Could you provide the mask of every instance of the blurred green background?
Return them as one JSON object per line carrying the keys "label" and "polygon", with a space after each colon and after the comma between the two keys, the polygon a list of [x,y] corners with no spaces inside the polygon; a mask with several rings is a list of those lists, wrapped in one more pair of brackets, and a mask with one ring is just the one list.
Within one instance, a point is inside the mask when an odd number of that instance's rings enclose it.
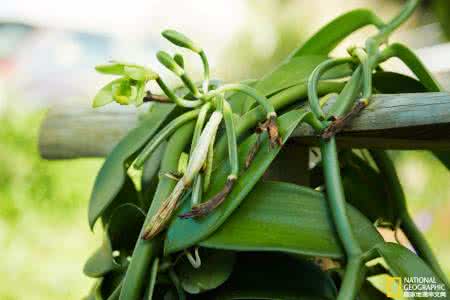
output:
{"label": "blurred green background", "polygon": [[[84,261],[99,243],[99,237],[90,231],[87,222],[87,206],[90,192],[96,173],[101,165],[103,159],[86,159],[47,161],[40,159],[37,147],[37,138],[40,125],[45,115],[46,107],[56,105],[55,100],[34,102],[29,99],[50,98],[46,96],[29,96],[30,84],[23,83],[21,73],[11,75],[11,59],[15,68],[20,68],[20,56],[2,54],[2,46],[8,43],[2,37],[0,28],[0,150],[0,243],[2,247],[0,263],[0,299],[80,299],[87,293],[92,281],[81,273]],[[240,19],[240,24],[227,41],[218,45],[214,39],[205,40],[205,49],[219,47],[222,51],[215,54],[213,71],[228,80],[260,76],[281,61],[291,50],[323,23],[342,12],[355,7],[368,6],[375,9],[385,18],[394,14],[401,1],[317,1],[313,4],[307,1],[254,1],[224,1],[226,7],[243,10],[246,14]],[[404,151],[395,153],[396,162],[413,216],[426,235],[448,275],[450,276],[450,174],[433,156],[423,151]],[[433,4],[426,4],[408,25],[410,29],[435,23],[439,20],[448,21],[440,6],[438,18],[433,13]],[[89,69],[78,69],[80,77],[68,78],[73,81],[85,76],[95,76],[92,70],[94,64],[104,62],[103,58],[95,56],[81,59]],[[407,33],[399,36],[420,47],[435,43],[445,42],[445,34],[434,28],[436,38],[424,45],[422,38],[416,39]],[[73,90],[58,82],[50,84],[49,90],[60,89],[62,93],[51,96],[59,102],[69,99]],[[90,89],[84,94],[77,91],[73,96],[86,105],[95,89]],[[12,77],[17,84],[16,91],[11,93],[9,83]],[[101,50],[97,43],[88,42],[89,46],[96,45],[92,53],[97,54]],[[34,68],[40,70],[39,59],[36,65],[25,64],[25,69]],[[128,52],[110,51],[103,56],[108,57],[114,53],[124,54]],[[224,25],[235,21],[227,15]],[[69,70],[80,66],[75,60]],[[46,75],[50,78],[57,77],[58,72]],[[145,51],[145,43],[135,47]],[[62,68],[57,71],[66,75],[67,69]],[[311,11],[322,12],[313,18]],[[70,53],[70,48],[62,48],[63,53]],[[151,47],[164,47],[167,45],[151,44]],[[62,43],[57,40],[54,47],[60,47]],[[186,22],[200,22],[188,18]],[[135,52],[131,51],[131,56],[140,56]],[[39,72],[37,78],[43,78]]]}

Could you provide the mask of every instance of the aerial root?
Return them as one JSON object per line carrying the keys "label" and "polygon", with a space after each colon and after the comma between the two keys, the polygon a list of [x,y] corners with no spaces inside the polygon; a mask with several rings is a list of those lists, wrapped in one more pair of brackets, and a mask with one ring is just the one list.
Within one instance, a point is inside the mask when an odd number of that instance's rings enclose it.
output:
{"label": "aerial root", "polygon": [[281,139],[276,121],[276,115],[271,115],[267,120],[258,126],[257,131],[262,132],[267,131],[269,137],[270,143],[271,148],[275,148],[276,146],[280,146],[282,145],[282,141]]}
{"label": "aerial root", "polygon": [[343,117],[339,118],[333,117],[333,119],[330,125],[321,133],[321,137],[326,140],[327,140],[334,136],[338,133],[342,131],[368,104],[368,102],[362,100],[357,102],[350,112],[349,112]]}

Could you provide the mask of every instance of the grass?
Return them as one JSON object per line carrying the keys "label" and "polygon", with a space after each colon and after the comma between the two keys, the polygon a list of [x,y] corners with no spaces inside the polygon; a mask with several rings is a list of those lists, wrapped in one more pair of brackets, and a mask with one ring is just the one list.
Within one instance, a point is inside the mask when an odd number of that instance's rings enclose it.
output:
{"label": "grass", "polygon": [[47,161],[40,159],[37,149],[37,134],[44,112],[24,113],[8,110],[0,114],[0,122],[2,126],[0,133],[0,245],[2,245],[2,262],[0,266],[0,299],[79,299],[87,293],[92,281],[81,273],[84,261],[97,246],[98,237],[91,233],[87,224],[87,204],[92,184],[101,162],[99,159],[89,159],[65,161]]}

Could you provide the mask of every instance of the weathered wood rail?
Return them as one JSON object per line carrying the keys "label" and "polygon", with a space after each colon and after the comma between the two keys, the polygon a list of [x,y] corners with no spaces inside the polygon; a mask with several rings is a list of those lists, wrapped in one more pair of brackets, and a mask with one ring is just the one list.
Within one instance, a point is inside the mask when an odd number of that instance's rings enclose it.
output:
{"label": "weathered wood rail", "polygon": [[[370,105],[358,115],[344,131],[337,136],[339,146],[358,148],[421,149],[450,149],[450,93],[423,93],[390,95],[386,94],[375,95]],[[42,157],[48,159],[63,159],[83,157],[101,157],[106,155],[123,136],[137,124],[138,118],[136,111],[128,109],[118,111],[105,109],[95,110],[88,108],[83,109],[77,108],[65,107],[50,110],[41,127],[39,138],[39,149]],[[307,145],[315,145],[318,140],[309,126],[303,125],[296,129],[292,142]]]}

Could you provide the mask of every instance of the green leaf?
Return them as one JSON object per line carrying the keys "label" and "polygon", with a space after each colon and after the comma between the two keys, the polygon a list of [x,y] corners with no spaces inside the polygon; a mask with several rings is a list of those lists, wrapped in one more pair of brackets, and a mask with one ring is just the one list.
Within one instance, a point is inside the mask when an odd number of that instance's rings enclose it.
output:
{"label": "green leaf", "polygon": [[[293,86],[299,84],[307,82],[310,75],[317,66],[328,58],[327,56],[319,55],[309,55],[307,56],[295,57],[290,60],[285,62],[260,80],[255,86],[258,91],[264,95],[269,96],[282,90]],[[351,68],[347,65],[340,65],[340,66],[333,68],[325,73],[322,79],[332,79],[347,75],[351,72]]]}
{"label": "green leaf", "polygon": [[[149,241],[141,239],[137,241],[130,264],[127,269],[121,293],[121,299],[136,300],[140,298],[144,291],[144,284],[147,285],[146,276],[153,258],[158,255],[162,246],[161,239],[157,238]],[[165,151],[164,156],[161,162],[160,172],[163,174],[176,171],[180,155],[191,141],[192,135],[194,129],[195,121],[191,121],[180,127],[169,139],[167,145],[167,151]],[[148,223],[160,207],[163,202],[170,194],[177,182],[165,176],[161,176],[149,210],[146,217]]]}
{"label": "green leaf", "polygon": [[163,142],[154,152],[149,158],[146,162],[143,169],[142,180],[142,188],[143,186],[142,194],[145,201],[145,205],[141,208],[147,212],[159,181],[159,177],[160,163],[166,150],[167,142]]}
{"label": "green leaf", "polygon": [[124,63],[119,62],[115,61],[111,61],[110,63],[99,65],[98,65],[94,68],[100,73],[112,75],[124,75],[124,68],[126,64]]}
{"label": "green leaf", "polygon": [[[230,215],[235,210],[261,177],[279,152],[281,147],[270,149],[268,138],[264,136],[260,150],[256,155],[251,165],[238,179],[235,185],[225,201],[210,214],[197,220],[195,219],[186,219],[174,218],[168,229],[165,245],[165,253],[172,253],[189,247],[204,239],[220,226]],[[278,126],[284,143],[307,113],[302,110],[293,110],[278,118]],[[209,199],[223,188],[230,170],[228,161],[218,167],[212,176],[213,180],[207,193],[204,199]],[[241,169],[244,169],[245,161],[249,150],[256,140],[256,135],[252,135],[243,144],[239,146],[239,161]],[[179,213],[188,212],[191,208],[190,201],[185,201]]]}
{"label": "green leaf", "polygon": [[391,94],[396,93],[418,93],[427,91],[425,87],[422,83],[415,79],[411,77],[397,73],[391,72],[386,72],[376,72],[373,76],[373,86],[381,93]]}
{"label": "green leaf", "polygon": [[83,269],[83,273],[87,276],[96,278],[101,277],[110,272],[120,267],[114,260],[112,253],[112,249],[111,244],[108,237],[105,236],[101,246],[94,253],[86,262]]}
{"label": "green leaf", "polygon": [[84,300],[103,300],[103,296],[102,298],[100,287],[101,287],[101,283],[103,279],[100,279],[96,281],[90,291],[88,296],[85,297]]}
{"label": "green leaf", "polygon": [[113,85],[119,84],[120,83],[126,79],[121,78],[119,79],[114,80],[103,87],[102,87],[96,95],[93,100],[93,105],[92,103],[93,108],[101,107],[114,101],[113,92]]}
{"label": "green leaf", "polygon": [[[433,278],[437,284],[443,284],[440,279],[420,257],[406,248],[400,245],[392,243],[383,243],[378,245],[377,245],[376,249],[386,262],[393,276],[397,276],[402,278],[409,277],[422,277]],[[450,291],[448,286],[447,288],[447,296],[449,296]]]}
{"label": "green leaf", "polygon": [[[306,83],[310,75],[317,66],[328,58],[327,56],[319,55],[309,55],[307,56],[295,57],[290,60],[285,62],[260,80],[254,87],[256,89],[262,94],[268,97],[283,90],[299,84],[303,84]],[[348,75],[351,70],[348,65],[340,65],[326,72],[322,78],[323,79],[328,79],[337,78]],[[245,111],[248,111],[252,106],[255,101],[247,96],[245,107]]]}
{"label": "green leaf", "polygon": [[206,294],[204,299],[213,299],[217,300],[232,299],[272,299],[295,300],[330,299],[336,299],[336,288],[331,278],[316,265],[309,261],[280,254],[274,253],[267,254],[255,253],[240,253],[233,272],[229,280],[216,290]]}
{"label": "green leaf", "polygon": [[133,79],[137,81],[145,81],[154,80],[158,78],[158,74],[150,69],[148,68],[143,67],[139,66],[125,66],[124,69],[124,74]]}
{"label": "green leaf", "polygon": [[108,207],[114,199],[120,190],[124,182],[126,175],[124,165],[126,160],[143,146],[155,133],[169,115],[176,107],[172,104],[166,104],[156,103],[152,105],[148,114],[138,127],[134,129],[124,138],[120,142],[111,152],[106,159],[96,178],[90,200],[89,206],[88,217],[90,226],[92,229],[96,221]]}
{"label": "green leaf", "polygon": [[127,257],[131,255],[140,231],[144,222],[145,214],[138,206],[130,203],[126,203],[119,206],[114,210],[108,223],[106,229],[109,238],[111,242],[111,246],[114,251],[119,251],[119,256],[114,259],[121,264],[126,263]]}
{"label": "green leaf", "polygon": [[[87,261],[83,270],[84,274],[90,277],[101,277],[110,272],[120,269],[128,264],[127,258],[132,252],[135,243],[138,237],[139,231],[143,224],[145,216],[144,212],[136,205],[129,203],[125,203],[115,208],[110,217],[106,225],[105,235],[101,246]],[[116,257],[113,256],[113,251],[119,251]]]}
{"label": "green leaf", "polygon": [[234,252],[218,250],[200,249],[201,266],[197,269],[193,267],[186,257],[183,257],[182,261],[176,265],[175,270],[181,282],[183,289],[190,294],[196,294],[216,288],[224,283],[229,277],[233,269],[236,254]]}
{"label": "green leaf", "polygon": [[118,298],[122,283],[124,275],[124,273],[122,272],[111,272],[104,276],[102,281],[100,285],[100,291],[101,299],[113,300]]}
{"label": "green leaf", "polygon": [[[265,182],[258,183],[237,209],[222,226],[205,240],[201,241],[200,246],[239,251],[279,251],[304,255],[337,258],[344,259],[344,254],[330,218],[326,201],[322,193],[303,187],[294,184],[277,182]],[[378,243],[383,241],[370,221],[352,207],[348,205],[348,215],[357,239],[364,250],[368,250]]]}
{"label": "green leaf", "polygon": [[443,164],[447,167],[448,170],[450,170],[450,152],[448,151],[432,151],[433,155],[437,157],[442,163]]}
{"label": "green leaf", "polygon": [[368,218],[373,222],[381,219],[394,225],[398,219],[395,203],[387,191],[383,178],[380,173],[371,166],[364,160],[351,151],[347,151],[340,155],[343,166],[341,170],[341,174],[347,201],[349,203],[358,209]]}
{"label": "green leaf", "polygon": [[291,57],[306,55],[320,55],[318,54],[328,55],[338,44],[355,31],[367,25],[376,24],[380,24],[381,22],[373,12],[365,9],[355,9],[336,18],[323,27],[303,44],[302,46],[292,52],[290,56]]}

